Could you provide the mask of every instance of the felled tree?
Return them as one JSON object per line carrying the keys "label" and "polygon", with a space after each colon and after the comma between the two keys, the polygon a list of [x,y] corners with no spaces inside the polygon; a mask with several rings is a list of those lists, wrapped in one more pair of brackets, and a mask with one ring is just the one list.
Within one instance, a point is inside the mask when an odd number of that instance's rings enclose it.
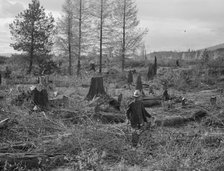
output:
{"label": "felled tree", "polygon": [[103,84],[103,77],[92,77],[91,82],[90,88],[88,93],[86,97],[87,100],[91,100],[96,96],[102,95],[106,95],[106,94]]}
{"label": "felled tree", "polygon": [[15,42],[10,44],[14,49],[14,50],[26,52],[29,56],[29,66],[28,72],[29,74],[32,70],[33,62],[34,62],[34,58],[38,56],[43,56],[49,54],[53,45],[53,41],[54,25],[54,19],[51,15],[47,16],[45,12],[45,10],[41,5],[40,7],[40,2],[37,0],[32,0],[32,1],[29,5],[28,9],[27,9],[20,13],[16,16],[14,21],[9,26],[13,41]]}

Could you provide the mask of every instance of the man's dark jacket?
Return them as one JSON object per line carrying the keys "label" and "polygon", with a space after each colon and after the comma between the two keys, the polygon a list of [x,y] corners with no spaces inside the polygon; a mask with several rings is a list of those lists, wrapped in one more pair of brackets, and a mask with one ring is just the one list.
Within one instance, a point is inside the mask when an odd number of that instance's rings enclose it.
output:
{"label": "man's dark jacket", "polygon": [[140,101],[134,101],[129,104],[126,114],[129,121],[130,119],[131,125],[132,128],[136,128],[140,129],[141,125],[145,122],[147,122],[147,121],[146,117],[150,118],[151,116],[145,109],[145,108],[142,102]]}

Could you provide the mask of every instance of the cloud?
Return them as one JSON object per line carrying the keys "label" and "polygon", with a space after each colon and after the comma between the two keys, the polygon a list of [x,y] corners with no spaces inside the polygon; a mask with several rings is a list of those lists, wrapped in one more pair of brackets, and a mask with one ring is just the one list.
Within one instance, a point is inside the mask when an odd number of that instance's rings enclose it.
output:
{"label": "cloud", "polygon": [[8,18],[16,16],[19,12],[21,12],[24,8],[22,4],[18,2],[14,3],[8,0],[0,0],[0,18]]}
{"label": "cloud", "polygon": [[149,49],[158,50],[185,50],[188,48],[192,48],[196,49],[201,48],[212,45],[223,43],[222,37],[224,36],[224,24],[223,22],[224,12],[223,8],[224,4],[224,0],[158,0],[137,0],[137,5],[139,9],[139,17],[141,20],[141,25],[144,27],[148,27],[149,33],[146,38],[146,45]]}
{"label": "cloud", "polygon": [[[216,30],[212,30],[211,28],[207,27],[203,24],[194,22],[190,23],[188,21],[177,19],[166,19],[162,20],[141,20],[141,26],[143,27],[147,27],[149,28],[149,32],[145,39],[146,46],[149,51],[172,50],[182,50],[195,49],[195,50],[214,45],[218,44],[223,43],[223,39],[224,33],[222,32],[220,33]],[[213,29],[217,29],[216,27]]]}
{"label": "cloud", "polygon": [[224,9],[223,11],[224,1],[222,0],[168,0],[137,0],[137,3],[140,10],[139,11],[139,17],[143,19],[152,20],[158,20],[175,19],[188,21],[190,23],[201,23],[205,24],[209,27],[214,27],[219,26],[224,24],[222,21],[224,16]]}
{"label": "cloud", "polygon": [[[46,10],[55,11],[61,11],[62,8],[62,4],[66,1],[64,0],[39,0],[41,6],[43,6]],[[23,7],[28,8],[28,4],[29,4],[33,1],[29,0],[7,0],[10,1],[12,3],[19,3],[23,5]],[[1,0],[3,1],[5,0]]]}

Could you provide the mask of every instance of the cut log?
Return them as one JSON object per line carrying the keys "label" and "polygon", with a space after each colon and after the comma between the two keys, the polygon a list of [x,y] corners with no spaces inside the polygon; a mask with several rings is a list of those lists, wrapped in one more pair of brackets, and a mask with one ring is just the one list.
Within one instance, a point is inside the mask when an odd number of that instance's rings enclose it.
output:
{"label": "cut log", "polygon": [[[67,162],[64,157],[64,155],[54,155],[36,154],[17,153],[0,153],[0,170],[16,170],[19,168],[17,167],[22,168],[26,170],[31,169],[45,169],[49,168],[53,166],[59,166],[63,164]],[[62,161],[63,159],[63,163],[62,162],[58,163],[55,163],[54,160],[59,158],[59,156]]]}
{"label": "cut log", "polygon": [[119,123],[124,123],[126,119],[126,116],[121,114],[109,113],[103,112],[101,111],[93,115],[93,119],[94,119],[103,123],[104,124]]}
{"label": "cut log", "polygon": [[181,117],[179,116],[174,116],[176,117],[172,117],[166,118],[162,120],[156,120],[155,123],[156,126],[173,127],[179,127],[184,125],[188,123],[189,122],[190,122],[188,118]]}
{"label": "cut log", "polygon": [[148,108],[152,107],[161,106],[161,102],[157,100],[145,100],[143,101],[144,107]]}
{"label": "cut log", "polygon": [[135,89],[138,90],[140,90],[142,93],[143,88],[141,79],[141,75],[138,75],[137,79],[136,80],[136,85]]}
{"label": "cut log", "polygon": [[207,116],[207,113],[204,111],[198,111],[196,112],[189,117],[181,117],[179,116],[169,117],[162,120],[156,120],[155,123],[156,126],[173,127],[177,127],[184,126],[184,125],[194,121],[194,122],[198,122],[202,120],[201,119]]}
{"label": "cut log", "polygon": [[143,97],[143,100],[142,101],[144,105],[146,108],[158,106],[161,106],[161,98],[159,97]]}
{"label": "cut log", "polygon": [[163,98],[159,96],[155,96],[151,97],[146,96],[141,99],[146,100],[156,100],[161,101],[162,99]]}
{"label": "cut log", "polygon": [[86,97],[87,100],[91,100],[95,97],[99,96],[100,95],[106,95],[106,94],[103,83],[103,77],[99,76],[101,77],[92,77],[91,82],[90,88],[88,93]]}
{"label": "cut log", "polygon": [[11,145],[6,145],[1,147],[0,149],[0,153],[15,153],[15,151],[20,152],[25,152],[31,149],[34,149],[35,148],[34,144],[30,143],[20,143],[22,142]]}
{"label": "cut log", "polygon": [[128,77],[127,82],[130,90],[130,86],[133,82],[133,75],[131,71],[128,72]]}

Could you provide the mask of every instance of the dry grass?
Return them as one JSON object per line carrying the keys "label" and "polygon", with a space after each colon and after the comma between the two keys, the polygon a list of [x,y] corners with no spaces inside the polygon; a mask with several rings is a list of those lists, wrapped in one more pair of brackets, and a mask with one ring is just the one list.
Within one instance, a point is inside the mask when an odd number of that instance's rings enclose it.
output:
{"label": "dry grass", "polygon": [[[176,77],[175,71],[169,71],[166,76],[158,76],[152,83],[154,86],[157,95],[161,94],[162,87],[160,81],[166,79],[175,91],[171,91],[176,95],[184,95],[190,102],[186,108],[182,108],[180,104],[174,104],[173,109],[164,109],[164,107],[153,108],[147,109],[152,115],[158,118],[163,118],[177,116],[185,117],[190,115],[199,109],[205,110],[209,113],[209,117],[198,123],[191,123],[178,128],[156,127],[151,128],[142,133],[140,137],[140,146],[136,148],[131,147],[131,132],[129,127],[125,124],[101,124],[93,120],[90,115],[94,113],[94,107],[90,106],[88,102],[84,100],[85,96],[88,92],[88,87],[82,85],[90,85],[90,79],[94,74],[83,74],[82,78],[72,77],[53,76],[53,80],[59,80],[55,89],[61,95],[65,95],[69,97],[69,105],[67,109],[61,109],[57,111],[42,112],[31,112],[25,105],[18,107],[9,105],[10,100],[19,93],[16,87],[6,87],[6,91],[13,88],[11,95],[7,97],[7,101],[1,103],[5,110],[1,112],[0,120],[7,117],[15,119],[18,123],[14,125],[9,129],[1,131],[1,138],[0,143],[11,145],[21,142],[33,144],[33,148],[29,148],[29,152],[47,154],[60,154],[66,156],[66,161],[61,164],[67,166],[62,169],[71,168],[77,170],[118,170],[122,171],[167,170],[216,170],[223,165],[224,157],[224,133],[222,127],[224,112],[223,104],[224,100],[223,95],[216,91],[196,91],[184,94],[180,91],[176,91],[177,78],[184,79],[182,88],[190,86],[186,82],[186,78]],[[134,89],[128,90],[123,87],[125,84],[125,75],[121,74],[116,84],[118,88],[114,87],[108,90],[109,94],[115,97],[119,94],[115,90],[123,93],[122,110],[123,114],[131,97]],[[79,118],[83,119],[81,123],[73,124],[63,118],[63,110],[73,111]],[[217,107],[215,108],[209,104],[209,98],[213,95],[217,97]],[[57,163],[51,162],[48,169],[58,167]],[[111,84],[111,80],[105,80],[105,86]],[[111,79],[117,78],[113,75]]]}

